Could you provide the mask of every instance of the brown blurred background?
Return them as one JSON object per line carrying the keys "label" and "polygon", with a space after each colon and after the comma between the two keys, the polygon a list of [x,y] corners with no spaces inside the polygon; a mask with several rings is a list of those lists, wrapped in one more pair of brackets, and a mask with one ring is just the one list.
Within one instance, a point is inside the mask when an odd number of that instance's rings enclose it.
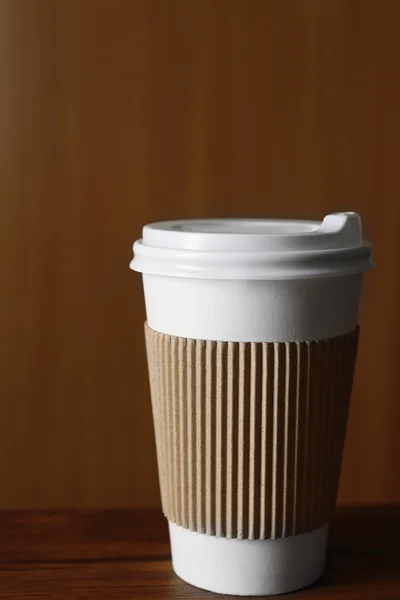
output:
{"label": "brown blurred background", "polygon": [[400,2],[385,0],[0,0],[1,302],[0,507],[146,506],[159,504],[159,496],[143,336],[144,309],[140,277],[128,270],[132,242],[140,236],[142,224],[161,219],[224,216],[297,217],[321,219],[329,211],[356,210],[363,216],[366,235],[373,243],[378,270],[367,277],[361,314],[362,334],[340,490],[341,502],[400,502],[400,413],[398,368],[399,302],[399,141],[400,137],[399,36]]}

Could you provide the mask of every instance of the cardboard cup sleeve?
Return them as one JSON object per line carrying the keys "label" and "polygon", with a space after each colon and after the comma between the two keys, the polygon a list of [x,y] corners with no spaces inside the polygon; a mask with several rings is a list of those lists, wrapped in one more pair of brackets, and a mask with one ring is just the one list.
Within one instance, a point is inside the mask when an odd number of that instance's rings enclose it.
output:
{"label": "cardboard cup sleeve", "polygon": [[170,521],[189,530],[216,536],[243,539],[277,539],[309,532],[328,523],[335,506],[357,347],[359,329],[336,338],[313,341],[285,342],[225,342],[182,338],[156,332],[145,325],[145,331],[163,512]]}

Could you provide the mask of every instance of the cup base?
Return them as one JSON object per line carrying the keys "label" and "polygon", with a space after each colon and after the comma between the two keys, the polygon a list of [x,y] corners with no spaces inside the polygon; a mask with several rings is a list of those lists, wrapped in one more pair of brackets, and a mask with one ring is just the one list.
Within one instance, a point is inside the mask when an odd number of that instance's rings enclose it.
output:
{"label": "cup base", "polygon": [[181,527],[169,521],[169,528],[173,569],[180,578],[193,586],[217,593],[242,596],[273,595],[287,593],[310,585],[320,577],[324,570],[329,525],[324,526],[311,532],[290,537],[271,540],[244,540],[223,538],[197,533]]}

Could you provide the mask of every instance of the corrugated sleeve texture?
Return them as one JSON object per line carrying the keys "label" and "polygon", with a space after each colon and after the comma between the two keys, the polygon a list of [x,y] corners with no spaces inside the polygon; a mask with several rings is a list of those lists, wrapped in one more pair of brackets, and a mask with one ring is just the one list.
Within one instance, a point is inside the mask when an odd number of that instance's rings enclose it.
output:
{"label": "corrugated sleeve texture", "polygon": [[358,329],[344,336],[318,341],[267,343],[222,342],[187,339],[158,333],[146,325],[145,330],[163,511],[166,517],[178,525],[199,533],[241,539],[274,539],[312,531],[328,522],[335,506],[358,340]]}

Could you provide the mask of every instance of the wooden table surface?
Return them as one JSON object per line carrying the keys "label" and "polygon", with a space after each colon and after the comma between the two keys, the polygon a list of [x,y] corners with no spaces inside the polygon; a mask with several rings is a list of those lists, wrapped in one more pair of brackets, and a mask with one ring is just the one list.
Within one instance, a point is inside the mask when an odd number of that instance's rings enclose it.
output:
{"label": "wooden table surface", "polygon": [[[171,568],[166,522],[158,510],[109,510],[105,511],[0,512],[0,598],[27,599],[104,599],[108,600],[158,598],[210,598],[215,595],[190,586],[174,575]],[[382,507],[357,507],[339,508],[331,529],[327,569],[322,578],[310,588],[284,597],[303,599],[400,600],[400,506]],[[214,596],[229,598],[233,596]]]}

